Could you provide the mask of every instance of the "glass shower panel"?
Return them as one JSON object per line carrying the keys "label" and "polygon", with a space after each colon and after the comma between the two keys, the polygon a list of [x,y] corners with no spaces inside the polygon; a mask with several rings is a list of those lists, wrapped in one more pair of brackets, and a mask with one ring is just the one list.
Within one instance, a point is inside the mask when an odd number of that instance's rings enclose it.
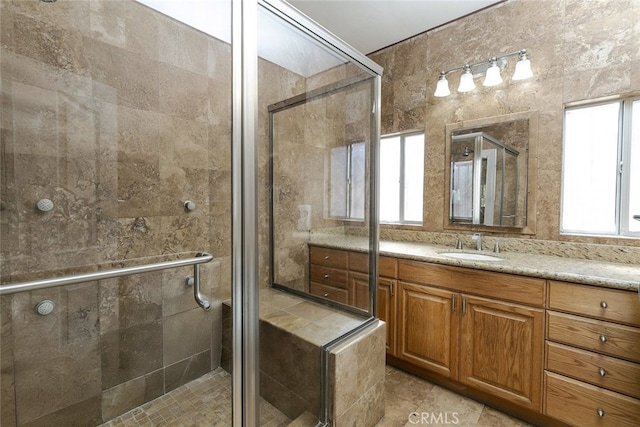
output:
{"label": "glass shower panel", "polygon": [[[260,380],[262,397],[284,413],[292,420],[302,418],[326,421],[328,380],[324,363],[327,345],[366,321],[374,309],[370,304],[376,293],[369,291],[375,265],[378,237],[370,231],[378,224],[374,206],[373,165],[377,148],[377,117],[374,109],[378,75],[355,61],[315,32],[314,25],[302,24],[274,11],[268,2],[263,2],[258,14],[258,112],[260,155],[260,186],[259,197],[260,215],[260,313]],[[310,277],[312,248],[330,245],[343,254],[354,250],[363,260],[358,276],[353,273],[348,281],[346,258],[334,298],[325,292],[318,293]]]}
{"label": "glass shower panel", "polygon": [[[231,89],[230,1],[173,2],[151,1],[1,1],[0,70],[1,93],[0,196],[0,284],[7,285],[136,267],[193,257],[204,251],[215,258],[199,269],[203,297],[212,303],[209,311],[202,310],[194,300],[193,267],[179,267],[1,295],[1,425],[98,425],[124,415],[130,410],[198,378],[204,388],[209,381],[220,381],[228,392],[230,375],[221,368],[222,301],[230,297],[231,217],[230,185]],[[221,423],[231,419],[230,393],[220,392],[216,412],[192,414],[196,423],[206,416]],[[142,411],[153,423],[152,412]]]}

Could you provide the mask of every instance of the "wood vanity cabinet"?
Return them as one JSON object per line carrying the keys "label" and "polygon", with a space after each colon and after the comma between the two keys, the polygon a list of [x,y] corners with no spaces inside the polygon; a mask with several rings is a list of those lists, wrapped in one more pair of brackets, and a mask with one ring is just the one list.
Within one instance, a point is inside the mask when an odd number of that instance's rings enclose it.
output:
{"label": "wood vanity cabinet", "polygon": [[396,353],[396,338],[397,334],[396,321],[397,303],[398,283],[397,278],[398,264],[398,260],[392,257],[380,256],[378,263],[378,294],[377,298],[378,304],[377,310],[378,317],[386,323],[386,346],[387,354],[394,356]]}
{"label": "wood vanity cabinet", "polygon": [[640,422],[640,303],[637,292],[595,287],[549,280],[546,341],[544,414],[571,425],[583,427],[596,426],[637,426]]}
{"label": "wood vanity cabinet", "polygon": [[544,316],[545,280],[491,272],[405,260],[398,260],[398,305],[397,309],[398,329],[397,357],[445,378],[456,381],[533,411],[541,411],[544,340]]}
{"label": "wood vanity cabinet", "polygon": [[[369,305],[369,284],[368,275],[369,265],[367,253],[348,251],[310,245],[310,276],[309,293],[366,310]],[[396,330],[395,326],[396,314],[397,258],[381,256],[378,263],[379,276],[378,287],[378,317],[386,323],[386,341],[387,353],[395,355],[396,343]]]}
{"label": "wood vanity cabinet", "polygon": [[[368,253],[349,251],[309,245],[310,256],[310,279],[309,290],[312,294],[368,310],[369,302],[369,285],[368,276],[369,268]],[[379,271],[389,279],[396,279],[396,258],[380,257],[379,264]],[[393,285],[385,282],[384,293],[393,294]],[[387,307],[387,298],[383,303]],[[390,307],[384,309],[389,312]]]}
{"label": "wood vanity cabinet", "polygon": [[335,249],[312,246],[310,248],[310,274],[309,293],[315,295],[345,304],[349,303],[350,298],[348,274],[348,252]]}

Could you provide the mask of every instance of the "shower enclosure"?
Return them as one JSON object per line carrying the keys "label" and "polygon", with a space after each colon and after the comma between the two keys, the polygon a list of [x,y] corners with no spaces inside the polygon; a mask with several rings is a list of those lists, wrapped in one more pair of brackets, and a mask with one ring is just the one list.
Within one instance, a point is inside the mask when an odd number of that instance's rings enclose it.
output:
{"label": "shower enclosure", "polygon": [[[326,355],[370,322],[374,313],[377,244],[376,179],[380,68],[281,1],[39,0],[0,0],[0,322],[0,425],[5,426],[70,425],[94,426],[111,421],[144,404],[212,374],[231,385],[216,392],[215,408],[193,421],[196,425],[261,425],[260,412],[279,413],[281,426],[306,411],[320,423],[330,421]],[[308,265],[305,248],[320,236],[326,241],[355,238],[369,260],[369,305],[353,314],[319,304],[271,287],[274,277],[306,280]],[[280,334],[283,349],[299,336],[283,334],[272,318],[258,319],[266,299],[271,307],[323,307],[352,320],[346,328],[323,324],[331,339],[318,342],[311,389],[293,392],[302,404],[295,408],[283,406],[276,389],[291,380],[280,378],[280,362],[260,353],[265,327]],[[356,191],[331,177],[342,147],[350,147],[360,182]],[[352,193],[348,202],[353,218],[337,213],[338,195]],[[282,137],[272,152],[272,130]]]}

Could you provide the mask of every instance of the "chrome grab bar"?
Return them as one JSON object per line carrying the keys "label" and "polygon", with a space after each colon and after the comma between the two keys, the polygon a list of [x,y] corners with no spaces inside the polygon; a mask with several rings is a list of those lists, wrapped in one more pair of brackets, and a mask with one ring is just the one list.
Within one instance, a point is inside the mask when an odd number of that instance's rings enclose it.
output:
{"label": "chrome grab bar", "polygon": [[193,265],[194,267],[194,296],[197,304],[205,310],[209,310],[211,306],[210,302],[203,298],[200,292],[200,264],[209,262],[214,258],[211,254],[200,252],[195,257],[179,260],[161,262],[157,263],[92,272],[24,282],[4,285],[0,285],[0,295],[11,294],[80,283],[85,282],[101,280],[134,274],[138,274],[167,269]]}

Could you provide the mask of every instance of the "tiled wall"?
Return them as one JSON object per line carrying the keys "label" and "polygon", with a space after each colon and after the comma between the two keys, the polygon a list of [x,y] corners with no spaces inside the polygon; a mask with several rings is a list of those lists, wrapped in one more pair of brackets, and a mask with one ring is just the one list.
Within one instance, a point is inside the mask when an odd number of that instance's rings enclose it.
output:
{"label": "tiled wall", "polygon": [[[1,425],[96,425],[179,386],[219,366],[221,325],[220,297],[228,294],[230,279],[230,194],[231,46],[132,1],[1,1],[0,15],[2,54],[0,64],[2,82],[0,247],[2,283],[95,269],[98,264],[114,267],[191,256],[198,250],[213,253],[215,260],[201,267],[204,293],[213,303],[213,309],[206,313],[195,304],[192,290],[184,281],[194,271],[187,267],[2,297]],[[57,307],[46,317],[35,313],[34,306],[43,299],[51,299]],[[35,202],[42,198],[52,199],[55,208],[47,213],[36,210]],[[198,205],[192,213],[185,210],[182,201],[190,199]]]}
{"label": "tiled wall", "polygon": [[[571,237],[559,235],[563,108],[565,103],[613,95],[637,92],[640,88],[640,2],[636,0],[510,0],[370,55],[372,59],[384,67],[382,90],[382,134],[414,129],[426,129],[425,182],[425,215],[422,229],[382,230],[387,238],[426,240],[442,240],[449,244],[455,244],[455,236],[444,239],[443,219],[446,215],[444,197],[445,167],[445,124],[535,110],[539,112],[539,134],[537,144],[536,233],[528,243],[512,235],[512,249],[529,249],[533,246],[543,253],[546,247],[554,253],[563,253],[560,242],[574,242],[568,250],[573,254],[587,257],[598,252],[607,259],[626,261],[626,257],[617,256],[621,249],[640,247],[640,239],[626,239]],[[459,73],[452,73],[449,80],[452,94],[444,99],[433,96],[439,71],[486,59],[490,56],[522,49],[527,49],[535,75],[533,79],[517,82],[511,81],[515,60],[511,60],[503,75],[504,83],[496,87],[484,88],[478,80],[476,89],[467,93],[457,93]],[[594,250],[592,243],[603,245]]]}

